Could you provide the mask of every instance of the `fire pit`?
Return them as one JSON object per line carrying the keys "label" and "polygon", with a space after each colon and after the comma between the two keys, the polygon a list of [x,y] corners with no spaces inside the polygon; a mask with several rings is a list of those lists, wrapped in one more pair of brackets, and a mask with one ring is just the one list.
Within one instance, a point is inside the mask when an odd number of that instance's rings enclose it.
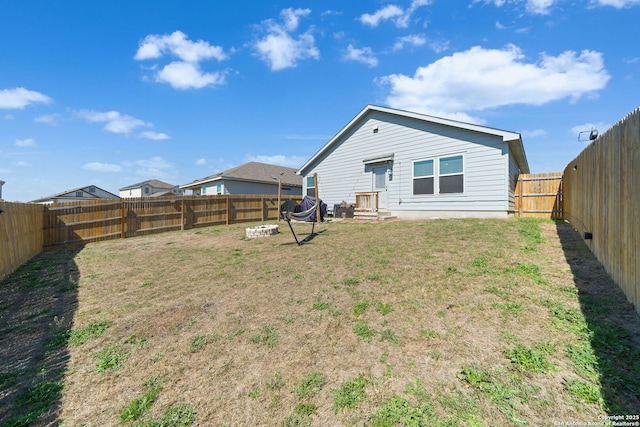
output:
{"label": "fire pit", "polygon": [[258,238],[267,237],[278,234],[278,225],[262,225],[258,226],[246,228],[246,238]]}

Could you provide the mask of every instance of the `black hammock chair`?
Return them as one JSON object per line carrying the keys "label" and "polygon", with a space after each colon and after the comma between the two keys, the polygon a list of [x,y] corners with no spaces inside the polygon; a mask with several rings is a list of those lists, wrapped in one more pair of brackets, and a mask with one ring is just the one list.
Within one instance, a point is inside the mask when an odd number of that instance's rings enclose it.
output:
{"label": "black hammock chair", "polygon": [[[316,220],[316,216],[317,204],[312,196],[305,196],[300,206],[290,201],[282,205],[281,210],[282,219],[287,222],[297,244],[300,245],[312,239],[315,235],[314,231]],[[312,229],[310,234],[303,240],[299,240],[291,224],[291,220],[299,221],[312,222]],[[320,220],[321,222],[326,211],[326,204],[320,200]],[[307,208],[304,210],[301,208]]]}

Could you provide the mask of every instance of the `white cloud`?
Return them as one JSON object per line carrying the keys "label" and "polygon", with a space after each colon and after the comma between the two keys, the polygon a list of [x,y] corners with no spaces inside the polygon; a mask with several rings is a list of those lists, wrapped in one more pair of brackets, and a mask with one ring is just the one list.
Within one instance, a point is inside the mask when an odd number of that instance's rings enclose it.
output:
{"label": "white cloud", "polygon": [[350,44],[347,48],[347,51],[343,57],[346,61],[353,61],[360,62],[366,64],[370,67],[376,67],[378,64],[378,60],[373,53],[371,47],[366,47],[362,49],[358,49],[354,47]]}
{"label": "white cloud", "polygon": [[307,16],[311,13],[311,9],[296,9],[288,8],[281,11],[281,16],[284,22],[284,26],[286,30],[290,32],[294,31],[298,28],[299,22],[299,18],[302,17]]}
{"label": "white cloud", "polygon": [[82,118],[90,122],[101,122],[106,123],[103,129],[114,133],[130,134],[135,129],[139,127],[151,127],[151,124],[127,115],[123,115],[116,111],[102,112],[98,112],[86,110],[82,110],[77,113],[78,117]]}
{"label": "white cloud", "polygon": [[366,14],[361,15],[360,20],[363,24],[368,25],[374,27],[378,26],[381,21],[389,20],[403,15],[404,11],[399,7],[395,5],[388,5],[372,14]]}
{"label": "white cloud", "polygon": [[53,125],[56,125],[61,116],[61,115],[56,113],[54,114],[42,115],[35,118],[34,119],[35,122],[41,123],[45,123]]}
{"label": "white cloud", "polygon": [[116,173],[121,171],[122,167],[118,165],[114,164],[110,164],[95,162],[90,162],[82,166],[82,169],[94,172]]}
{"label": "white cloud", "polygon": [[271,20],[264,21],[262,25],[265,30],[268,34],[264,37],[255,43],[253,47],[261,59],[269,64],[272,71],[276,71],[296,66],[298,61],[309,58],[314,59],[318,59],[320,55],[319,51],[315,45],[315,40],[311,32],[311,29],[294,38],[290,33],[298,28],[299,24],[299,18],[309,14],[310,10],[307,9],[301,10],[284,9],[281,14],[284,21],[283,25],[278,24]]}
{"label": "white cloud", "polygon": [[586,50],[578,54],[572,51],[566,51],[556,56],[542,55],[537,63],[525,63],[525,56],[517,46],[509,45],[501,50],[476,47],[444,57],[426,66],[418,68],[413,76],[394,74],[383,77],[378,81],[389,88],[389,94],[386,100],[387,104],[393,107],[459,119],[478,121],[467,114],[470,112],[516,104],[541,105],[551,101],[569,98],[573,102],[584,96],[592,95],[605,87],[610,77],[604,67],[602,53]]}
{"label": "white cloud", "polygon": [[21,167],[29,167],[30,165],[30,164],[24,161],[18,161],[17,163],[16,161],[16,166]]}
{"label": "white cloud", "polygon": [[640,5],[640,0],[592,0],[591,4],[599,6],[611,6],[618,9],[622,8],[631,7],[636,5]]}
{"label": "white cloud", "polygon": [[7,114],[2,118],[5,120],[14,120],[15,118],[16,117],[11,114]]}
{"label": "white cloud", "polygon": [[414,12],[420,7],[428,5],[432,3],[432,0],[413,0],[410,6],[407,10],[403,10],[401,7],[391,4],[386,6],[372,14],[365,13],[359,17],[360,23],[373,27],[377,27],[382,21],[392,21],[398,28],[406,28]]}
{"label": "white cloud", "polygon": [[0,90],[0,109],[22,109],[31,104],[36,103],[44,103],[46,104],[52,102],[52,99],[45,95],[38,92],[28,90],[22,87],[17,88]]}
{"label": "white cloud", "polygon": [[157,72],[155,78],[156,82],[167,83],[176,89],[199,89],[209,86],[222,85],[225,81],[225,74],[222,72],[208,73],[202,72],[197,64],[185,62],[172,62]]}
{"label": "white cloud", "polygon": [[138,160],[134,162],[135,165],[140,166],[145,168],[162,169],[168,169],[172,168],[172,164],[161,157],[157,156],[150,159]]}
{"label": "white cloud", "polygon": [[207,163],[206,159],[202,158],[197,160],[196,160],[195,164],[201,166],[203,166],[207,164]]}
{"label": "white cloud", "polygon": [[27,139],[16,139],[15,142],[15,146],[20,147],[36,147],[36,143],[34,139],[29,138]]}
{"label": "white cloud", "polygon": [[550,13],[550,9],[557,3],[561,0],[474,0],[474,3],[482,2],[486,4],[492,4],[497,7],[501,7],[508,3],[511,4],[517,4],[524,3],[526,11],[531,14],[545,15]]}
{"label": "white cloud", "polygon": [[420,34],[416,34],[414,35],[410,35],[398,38],[393,47],[394,50],[398,50],[403,49],[406,45],[417,46],[421,46],[426,44],[427,40],[425,36]]}
{"label": "white cloud", "polygon": [[177,57],[180,61],[174,61],[162,67],[156,64],[151,68],[155,71],[154,80],[160,83],[167,83],[176,89],[198,89],[210,86],[222,85],[225,81],[225,72],[217,72],[211,73],[201,70],[200,62],[211,59],[222,61],[229,58],[222,47],[212,45],[202,39],[195,42],[188,40],[187,35],[180,31],[167,35],[148,35],[141,43],[133,59],[140,60],[146,60],[159,59],[166,55]]}
{"label": "white cloud", "polygon": [[549,133],[548,132],[542,129],[536,129],[532,130],[525,130],[521,132],[520,132],[523,137],[528,138],[534,138],[538,137],[545,136]]}
{"label": "white cloud", "polygon": [[195,42],[188,40],[187,35],[180,31],[176,31],[169,35],[148,35],[141,43],[134,59],[139,60],[156,59],[161,57],[166,54],[176,56],[185,62],[198,62],[209,59],[214,59],[221,61],[228,58],[222,47],[210,45],[209,43],[202,40]]}
{"label": "white cloud", "polygon": [[244,157],[246,162],[252,162],[252,161],[276,165],[285,167],[298,168],[305,163],[308,159],[303,157],[297,156],[275,155],[270,156],[266,155],[259,155],[255,156],[250,154]]}
{"label": "white cloud", "polygon": [[140,138],[155,140],[163,140],[170,139],[170,136],[164,133],[159,133],[151,131],[144,131],[146,132],[142,132],[137,136]]}

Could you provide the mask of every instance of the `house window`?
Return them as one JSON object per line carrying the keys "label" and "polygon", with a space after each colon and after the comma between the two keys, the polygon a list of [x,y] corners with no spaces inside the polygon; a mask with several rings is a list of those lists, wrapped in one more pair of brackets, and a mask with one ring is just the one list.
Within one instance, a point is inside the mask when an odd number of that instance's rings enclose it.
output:
{"label": "house window", "polygon": [[89,187],[88,191],[90,192],[88,193],[94,193],[96,192],[96,188],[94,187]]}
{"label": "house window", "polygon": [[306,178],[307,194],[308,195],[314,197],[315,197],[315,181],[313,176],[309,176]]}
{"label": "house window", "polygon": [[145,187],[144,189],[144,193],[148,195],[150,193],[150,189],[149,187]]}
{"label": "house window", "polygon": [[202,186],[200,194],[202,195],[206,195],[206,188],[207,188],[206,186]]}
{"label": "house window", "polygon": [[439,159],[439,194],[458,193],[463,193],[464,186],[463,171],[463,156],[461,155]]}
{"label": "house window", "polygon": [[221,183],[217,183],[216,188],[216,194],[220,195],[221,193],[222,195],[222,185]]}
{"label": "house window", "polygon": [[378,169],[374,169],[374,189],[377,190],[384,190],[386,187],[386,168],[376,168]]}
{"label": "house window", "polygon": [[413,161],[413,194],[415,195],[434,194],[434,160],[429,160]]}
{"label": "house window", "polygon": [[76,193],[76,197],[83,197],[83,192],[81,191],[77,191]]}

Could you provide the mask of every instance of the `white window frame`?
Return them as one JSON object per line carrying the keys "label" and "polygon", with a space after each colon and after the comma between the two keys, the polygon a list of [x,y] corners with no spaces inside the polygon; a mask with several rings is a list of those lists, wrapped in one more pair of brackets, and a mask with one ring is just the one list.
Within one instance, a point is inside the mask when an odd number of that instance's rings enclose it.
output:
{"label": "white window frame", "polygon": [[[465,185],[466,166],[465,155],[464,153],[456,153],[452,154],[416,159],[412,161],[412,196],[417,197],[449,196],[461,195],[465,193],[466,186]],[[440,177],[457,176],[462,175],[462,192],[441,193],[440,189]],[[443,174],[440,173],[440,162],[444,159],[455,158],[460,156],[462,159],[462,172],[449,173]],[[434,181],[433,188],[434,193],[422,194],[417,194],[413,193],[413,187],[415,179],[425,178],[429,178],[432,177]],[[415,163],[422,162],[425,161],[433,161],[433,175],[415,176]]]}

